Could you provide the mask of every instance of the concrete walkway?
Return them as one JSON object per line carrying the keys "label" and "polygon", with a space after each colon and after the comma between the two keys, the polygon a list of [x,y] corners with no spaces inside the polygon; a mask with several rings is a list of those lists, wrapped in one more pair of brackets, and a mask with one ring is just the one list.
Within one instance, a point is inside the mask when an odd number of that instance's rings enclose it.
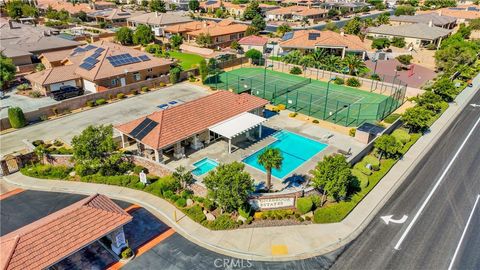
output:
{"label": "concrete walkway", "polygon": [[[17,173],[3,178],[9,183],[23,188],[30,189],[87,194],[100,193],[115,199],[123,200],[143,206],[189,240],[203,247],[225,255],[247,259],[265,261],[282,261],[306,258],[324,254],[334,250],[346,244],[355,238],[362,231],[405,178],[416,163],[426,154],[446,128],[447,123],[453,119],[468,103],[474,93],[473,88],[468,88],[456,98],[457,103],[452,105],[431,128],[431,132],[419,139],[402,160],[398,162],[384,178],[357,206],[342,222],[333,224],[318,224],[278,227],[241,229],[226,231],[211,231],[192,221],[169,203],[162,199],[141,191],[121,187],[87,183],[49,180],[43,180],[27,177]],[[273,246],[286,248],[287,253],[283,255],[272,255]],[[480,74],[474,81],[476,90],[480,83]],[[176,211],[177,223],[173,220]]]}

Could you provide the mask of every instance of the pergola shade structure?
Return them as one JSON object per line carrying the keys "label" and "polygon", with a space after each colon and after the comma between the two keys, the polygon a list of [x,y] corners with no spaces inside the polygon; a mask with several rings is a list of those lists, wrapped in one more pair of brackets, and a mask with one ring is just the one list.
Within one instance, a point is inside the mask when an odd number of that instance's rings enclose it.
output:
{"label": "pergola shade structure", "polygon": [[231,153],[231,140],[235,137],[259,126],[260,126],[259,137],[261,137],[261,127],[262,123],[266,121],[267,119],[263,117],[247,112],[240,114],[224,121],[208,128],[210,131],[220,135],[228,139],[229,143],[229,153]]}

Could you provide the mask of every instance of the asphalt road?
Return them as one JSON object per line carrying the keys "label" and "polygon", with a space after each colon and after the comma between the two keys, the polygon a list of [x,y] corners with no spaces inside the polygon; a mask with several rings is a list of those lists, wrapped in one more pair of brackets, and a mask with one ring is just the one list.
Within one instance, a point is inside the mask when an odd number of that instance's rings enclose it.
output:
{"label": "asphalt road", "polygon": [[46,122],[43,122],[0,136],[0,155],[4,155],[25,148],[26,145],[21,141],[25,139],[31,141],[39,139],[48,140],[61,139],[69,143],[73,137],[78,134],[85,128],[90,125],[107,124],[120,124],[159,110],[158,105],[174,100],[189,101],[207,94],[203,88],[187,83],[183,83],[156,91],[130,98],[121,101],[64,117]]}
{"label": "asphalt road", "polygon": [[[473,209],[476,199],[480,192],[480,107],[467,106],[453,122],[427,155],[422,159],[362,234],[345,249],[331,269],[448,269],[452,262],[452,269],[480,269],[480,204]],[[404,223],[385,223],[380,216],[393,215],[394,220],[400,220],[404,215],[408,217]],[[480,104],[480,91],[478,91],[470,103]],[[473,214],[467,230],[467,220]],[[452,261],[458,246],[458,252],[453,263]],[[416,215],[416,222],[411,223]],[[464,142],[464,147],[459,150]],[[462,242],[462,234],[465,234]]]}

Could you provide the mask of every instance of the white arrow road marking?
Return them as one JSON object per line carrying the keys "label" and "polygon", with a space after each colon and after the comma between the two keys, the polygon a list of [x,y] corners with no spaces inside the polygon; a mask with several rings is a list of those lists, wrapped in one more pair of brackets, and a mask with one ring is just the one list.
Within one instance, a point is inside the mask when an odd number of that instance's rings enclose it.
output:
{"label": "white arrow road marking", "polygon": [[444,170],[432,189],[410,222],[404,232],[401,236],[394,248],[394,249],[399,250],[402,243],[423,211],[437,189],[442,181],[443,181],[447,173],[450,169],[472,134],[479,124],[480,122],[480,118],[479,116],[474,125],[471,129],[454,155]]}
{"label": "white arrow road marking", "polygon": [[480,104],[476,104],[472,103],[471,105],[470,103],[470,106],[474,107],[477,108],[475,107],[480,107]]}
{"label": "white arrow road marking", "polygon": [[386,216],[382,216],[381,218],[387,225],[391,222],[392,223],[402,224],[403,223],[407,220],[408,216],[404,214],[402,218],[397,220],[395,219],[393,219],[393,215],[388,215]]}

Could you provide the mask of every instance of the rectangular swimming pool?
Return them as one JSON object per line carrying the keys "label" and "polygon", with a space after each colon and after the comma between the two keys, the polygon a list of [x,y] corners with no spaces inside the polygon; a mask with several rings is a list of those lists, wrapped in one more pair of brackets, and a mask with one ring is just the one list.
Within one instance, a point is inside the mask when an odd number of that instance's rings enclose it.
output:
{"label": "rectangular swimming pool", "polygon": [[200,176],[208,172],[218,166],[218,163],[215,161],[207,157],[206,157],[194,163],[193,165],[195,168],[196,169],[192,170],[192,174],[196,176]]}
{"label": "rectangular swimming pool", "polygon": [[281,179],[290,174],[301,165],[325,149],[328,145],[305,137],[295,133],[283,129],[282,131],[278,132],[273,135],[276,141],[244,159],[243,162],[255,168],[265,172],[265,168],[257,162],[259,156],[268,148],[279,148],[283,156],[283,162],[280,170],[274,169],[272,171],[272,175],[280,179]]}

